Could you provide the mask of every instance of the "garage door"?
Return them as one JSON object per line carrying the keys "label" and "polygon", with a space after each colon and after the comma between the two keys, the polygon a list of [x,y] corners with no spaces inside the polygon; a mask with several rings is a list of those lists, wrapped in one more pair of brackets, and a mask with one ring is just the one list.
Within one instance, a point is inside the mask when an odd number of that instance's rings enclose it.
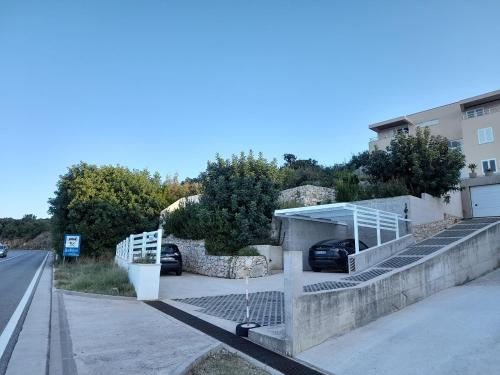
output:
{"label": "garage door", "polygon": [[471,198],[474,218],[475,217],[500,216],[500,184],[496,184],[494,185],[490,185],[471,187]]}

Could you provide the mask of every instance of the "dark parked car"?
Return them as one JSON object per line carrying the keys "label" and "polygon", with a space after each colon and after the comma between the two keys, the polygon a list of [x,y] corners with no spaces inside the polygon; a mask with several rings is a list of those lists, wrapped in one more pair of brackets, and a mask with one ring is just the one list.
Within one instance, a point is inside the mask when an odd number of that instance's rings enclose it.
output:
{"label": "dark parked car", "polygon": [[175,272],[179,277],[182,273],[182,256],[176,244],[162,244],[160,263],[161,263],[161,273],[170,272],[168,271]]}
{"label": "dark parked car", "polygon": [[[309,250],[309,256],[308,258],[311,269],[315,272],[319,272],[323,269],[335,269],[347,272],[348,270],[348,254],[355,254],[355,243],[354,239],[328,239],[314,244]],[[359,240],[359,247],[360,251],[368,248],[369,247]]]}
{"label": "dark parked car", "polygon": [[0,244],[0,257],[6,257],[8,253],[8,249],[7,245]]}

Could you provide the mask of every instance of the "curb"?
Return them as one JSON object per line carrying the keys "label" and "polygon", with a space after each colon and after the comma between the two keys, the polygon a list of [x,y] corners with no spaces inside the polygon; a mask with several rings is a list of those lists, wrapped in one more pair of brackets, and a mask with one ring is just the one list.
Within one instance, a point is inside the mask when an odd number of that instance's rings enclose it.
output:
{"label": "curb", "polygon": [[80,292],[63,289],[53,287],[53,291],[61,293],[61,294],[77,296],[91,298],[101,299],[122,300],[139,302],[136,297],[120,296],[109,295],[93,293]]}
{"label": "curb", "polygon": [[224,345],[220,343],[215,344],[201,353],[199,356],[190,363],[186,364],[183,364],[179,366],[173,371],[171,375],[185,375],[195,367],[210,356],[215,354],[219,352],[224,349]]}
{"label": "curb", "polygon": [[218,343],[207,349],[203,352],[194,360],[191,363],[177,367],[172,373],[172,375],[186,375],[198,365],[212,355],[218,354],[223,351],[234,354],[258,368],[264,370],[268,372],[272,375],[283,375],[283,373],[278,371],[243,353],[223,343]]}

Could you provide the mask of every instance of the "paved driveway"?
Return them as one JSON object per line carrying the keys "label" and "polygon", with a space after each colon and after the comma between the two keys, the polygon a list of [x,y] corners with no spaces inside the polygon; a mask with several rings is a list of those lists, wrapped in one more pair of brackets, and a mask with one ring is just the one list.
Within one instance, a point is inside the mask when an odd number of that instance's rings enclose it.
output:
{"label": "paved driveway", "polygon": [[[230,279],[211,277],[183,272],[182,276],[175,276],[173,273],[160,277],[160,299],[177,299],[224,295],[245,293],[245,279]],[[249,279],[249,290],[252,294],[254,292],[275,291],[283,291],[283,272],[263,277]],[[303,274],[303,284],[306,285],[331,281],[336,281],[348,275],[346,273],[336,272],[322,272],[318,273],[306,271]]]}
{"label": "paved driveway", "polygon": [[329,340],[300,354],[298,358],[338,375],[370,375],[393,374],[404,375],[437,374],[471,374],[492,375],[500,372],[500,268],[493,272],[466,285],[445,290],[409,307],[380,319],[340,337]]}

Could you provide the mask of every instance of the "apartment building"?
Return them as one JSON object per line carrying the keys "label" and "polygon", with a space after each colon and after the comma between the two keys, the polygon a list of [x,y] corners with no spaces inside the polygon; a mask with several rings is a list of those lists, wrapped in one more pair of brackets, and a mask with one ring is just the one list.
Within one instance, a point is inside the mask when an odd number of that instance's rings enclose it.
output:
{"label": "apartment building", "polygon": [[[448,138],[450,147],[460,148],[466,157],[466,164],[474,163],[478,166],[477,171],[478,175],[484,175],[489,168],[493,173],[498,173],[500,168],[497,163],[500,159],[500,90],[499,90],[431,109],[403,116],[369,125],[369,128],[377,133],[377,137],[370,140],[369,145],[370,152],[376,148],[385,149],[395,135],[401,132],[405,133],[414,134],[419,127],[426,127],[430,129],[431,134],[444,136]],[[464,178],[467,174],[465,170]]]}
{"label": "apartment building", "polygon": [[469,98],[453,103],[369,125],[370,129],[377,133],[377,136],[369,141],[369,150],[384,149],[389,145],[392,138],[399,133],[415,134],[417,128],[429,128],[432,135],[441,135],[448,139],[450,147],[461,149],[466,158],[466,165],[473,163],[477,165],[476,172],[479,178],[468,178],[470,172],[466,167],[462,172],[462,201],[464,217],[483,216],[500,216],[500,167],[498,163],[500,159],[500,90]]}

